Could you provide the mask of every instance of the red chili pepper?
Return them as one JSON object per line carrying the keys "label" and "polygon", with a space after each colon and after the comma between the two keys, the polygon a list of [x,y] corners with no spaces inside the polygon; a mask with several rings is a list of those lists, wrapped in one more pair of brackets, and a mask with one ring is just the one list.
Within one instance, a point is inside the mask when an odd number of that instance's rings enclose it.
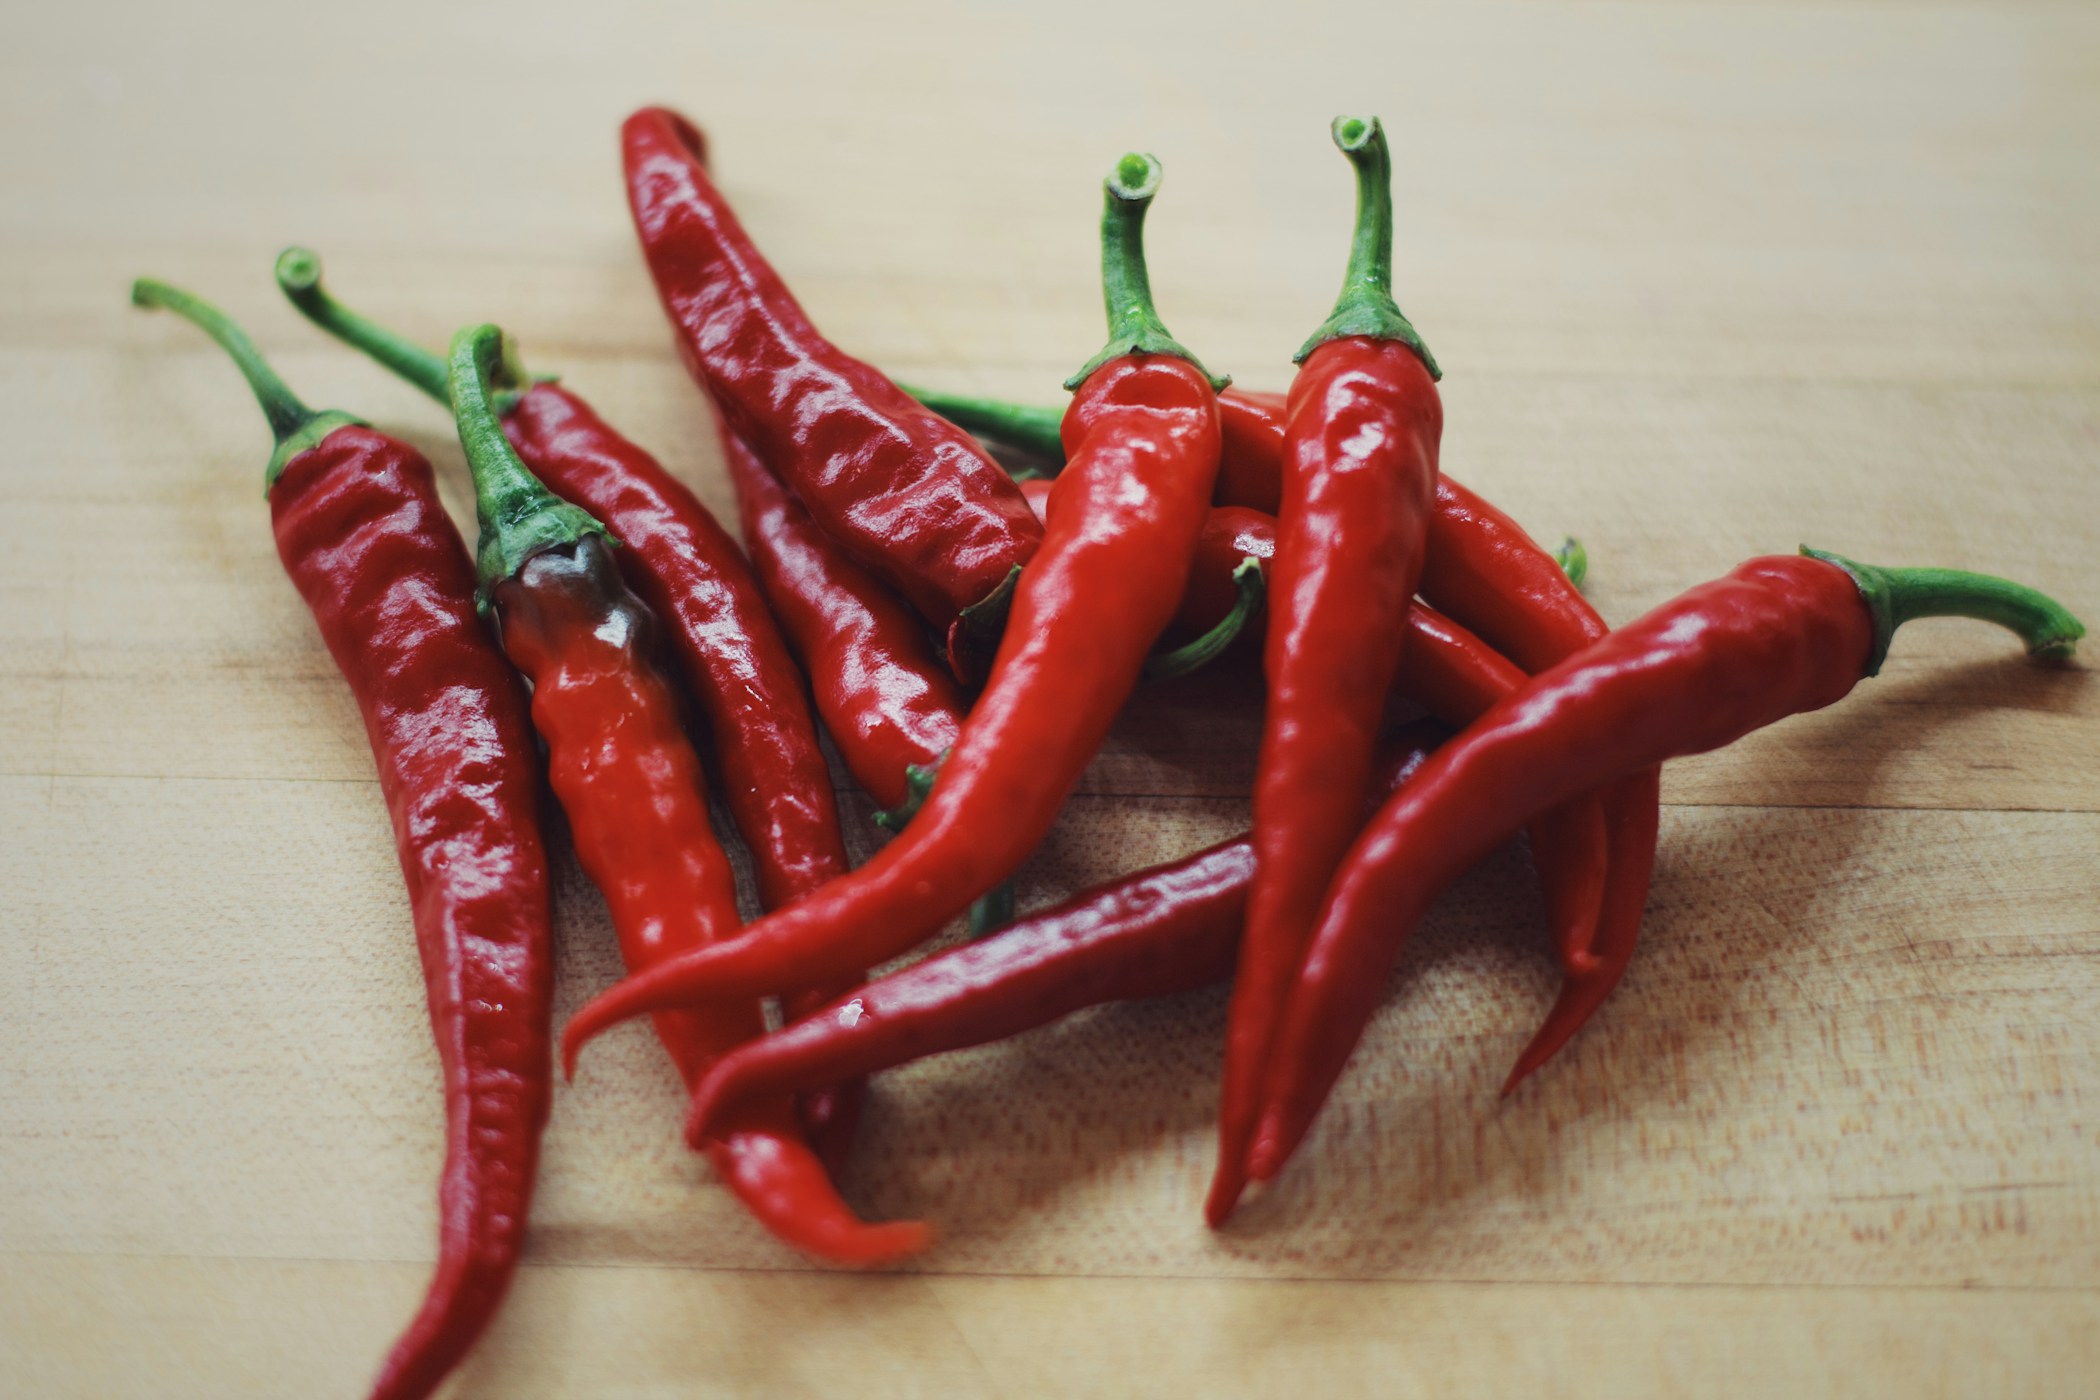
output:
{"label": "red chili pepper", "polygon": [[1946,570],[1881,569],[1806,550],[1814,557],[1761,557],[1648,613],[1542,674],[1505,699],[1430,761],[1406,791],[1387,802],[1353,847],[1329,894],[1303,975],[1283,1014],[1266,1085],[1261,1127],[1248,1165],[1256,1179],[1271,1179],[1301,1140],[1370,1017],[1409,930],[1437,891],[1530,816],[1590,788],[1650,770],[1669,758],[1710,751],[1778,720],[1832,704],[1880,668],[1894,627],[1914,617],[1956,615],[1987,619],[2017,631],[2036,655],[2068,656],[2085,629],[2059,605],[2032,590],[1998,579]]}
{"label": "red chili pepper", "polygon": [[[1527,670],[1538,671],[1587,644],[1607,629],[1555,557],[1536,545],[1514,521],[1441,472],[1421,583],[1422,593]],[[1553,906],[1555,939],[1565,979],[1562,996],[1507,1087],[1511,1088],[1563,1044],[1614,988],[1632,954],[1644,907],[1659,815],[1659,777],[1651,772],[1581,800],[1598,806],[1609,832],[1609,869],[1541,870],[1542,880],[1551,889],[1604,884],[1600,901]],[[1285,401],[1280,396],[1230,389],[1220,396],[1221,421],[1228,425],[1217,499],[1258,509],[1280,500]],[[952,421],[1054,461],[1062,458],[1048,409],[913,388],[911,392]],[[1214,564],[1199,581],[1208,598],[1218,591]],[[1552,861],[1569,848],[1548,845],[1545,858]]]}
{"label": "red chili pepper", "polygon": [[[667,628],[686,684],[710,730],[726,805],[753,858],[761,904],[770,910],[789,902],[848,871],[830,777],[803,692],[802,681],[746,562],[710,512],[648,453],[604,422],[579,395],[544,379],[499,400],[505,436],[533,472],[555,492],[604,521],[627,548],[619,555],[622,577]],[[283,293],[313,322],[392,369],[450,409],[445,360],[337,302],[323,285],[318,254],[292,247],[279,256],[275,276]],[[842,1164],[857,1120],[857,1087],[844,1086],[801,1107],[825,1160]],[[823,1005],[845,986],[804,989],[788,998],[793,1007]]]}
{"label": "red chili pepper", "polygon": [[1040,840],[1144,669],[1147,650],[1173,615],[1183,590],[1212,484],[1218,449],[1213,383],[1167,334],[1153,310],[1139,241],[1143,217],[1158,183],[1156,160],[1126,156],[1106,184],[1102,267],[1112,330],[1108,347],[1081,371],[1065,428],[1071,463],[1060,478],[1043,547],[1022,574],[991,677],[930,794],[908,828],[854,874],[754,926],[737,942],[702,949],[625,981],[588,1004],[566,1028],[564,1057],[605,1026],[645,1010],[776,990],[804,967],[806,977],[884,961],[913,947],[1014,870]]}
{"label": "red chili pepper", "polygon": [[[798,672],[757,582],[735,543],[696,496],[644,450],[605,423],[579,396],[547,380],[497,400],[505,436],[530,470],[557,494],[603,521],[625,547],[619,554],[622,577],[656,616],[664,620],[681,672],[710,729],[726,804],[755,859],[761,903],[776,909],[848,870],[830,778]],[[275,274],[283,292],[312,322],[367,353],[449,408],[446,360],[341,305],[323,287],[319,257],[295,247],[279,257]]]}
{"label": "red chili pepper", "polygon": [[923,409],[874,368],[843,353],[824,339],[750,240],[707,174],[703,138],[689,122],[667,109],[647,108],[630,116],[622,129],[625,170],[635,226],[688,367],[705,383],[737,434],[787,483],[824,530],[940,627],[952,629],[966,611],[990,600],[1041,544],[1041,531],[1008,477],[967,435]]}
{"label": "red chili pepper", "polygon": [[217,309],[164,284],[142,279],[132,289],[135,304],[175,310],[226,348],[249,381],[278,440],[265,482],[280,557],[357,699],[378,769],[411,902],[445,1088],[447,1147],[440,1189],[440,1255],[423,1303],[385,1362],[372,1392],[376,1400],[429,1395],[480,1334],[502,1301],[522,1245],[550,1097],[551,913],[547,865],[537,821],[537,756],[521,687],[474,612],[474,572],[421,453],[343,413],[312,411],[269,369],[250,340]]}
{"label": "red chili pepper", "polygon": [[1389,153],[1379,120],[1343,117],[1331,132],[1356,172],[1358,213],[1343,288],[1333,312],[1299,351],[1287,416],[1277,544],[1269,575],[1271,613],[1264,656],[1267,699],[1253,798],[1253,829],[1257,863],[1228,1014],[1219,1115],[1219,1155],[1205,1216],[1214,1227],[1227,1218],[1247,1184],[1241,1170],[1254,1129],[1261,1073],[1278,1013],[1294,979],[1329,880],[1359,828],[1379,724],[1399,666],[1434,500],[1442,414],[1433,359],[1391,296],[1392,224]]}
{"label": "red chili pepper", "polygon": [[[990,938],[948,950],[869,984],[801,1021],[732,1052],[711,1070],[695,1094],[687,1128],[690,1137],[702,1137],[728,1112],[750,1100],[844,1077],[867,1075],[921,1058],[1013,1036],[1090,1006],[1176,994],[1225,980],[1232,970],[1255,858],[1249,836],[1243,835],[1173,862],[1124,877],[1024,919]],[[1416,721],[1383,746],[1377,792],[1397,789],[1451,732],[1435,721]]]}
{"label": "red chili pepper", "polygon": [[[677,697],[649,660],[655,637],[654,617],[620,580],[603,526],[582,509],[560,501],[532,476],[503,433],[490,380],[499,371],[509,386],[523,382],[497,328],[483,325],[455,336],[451,361],[452,398],[482,525],[477,567],[506,652],[533,685],[532,719],[548,746],[550,782],[569,819],[580,864],[602,890],[629,969],[644,969],[732,934],[738,926],[733,876],[708,820],[704,774],[682,727]],[[799,1131],[791,1104],[759,1105],[707,1145],[709,1158],[750,1210],[780,1238],[826,1258],[855,1263],[884,1262],[924,1247],[929,1234],[918,1222],[866,1225],[852,1217]],[[720,1054],[764,1031],[760,1006],[750,1001],[657,1017],[656,1031],[690,1087]]]}
{"label": "red chili pepper", "polygon": [[763,590],[814,687],[817,710],[853,778],[885,808],[902,811],[914,803],[912,773],[917,772],[921,797],[942,757],[960,736],[965,706],[955,684],[928,647],[922,622],[893,593],[849,558],[746,445],[725,427],[721,445],[739,501],[744,540]]}

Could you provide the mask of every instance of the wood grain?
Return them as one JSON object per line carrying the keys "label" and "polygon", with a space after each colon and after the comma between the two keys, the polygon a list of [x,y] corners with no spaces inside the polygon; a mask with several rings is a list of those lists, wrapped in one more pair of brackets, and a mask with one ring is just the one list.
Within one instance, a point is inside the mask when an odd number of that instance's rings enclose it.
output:
{"label": "wood grain", "polygon": [[[1099,340],[1092,191],[1116,152],[1143,145],[1170,171],[1149,235],[1163,310],[1179,335],[1251,387],[1275,387],[1334,292],[1350,189],[1321,132],[1338,106],[1382,112],[1397,138],[1400,298],[1448,366],[1446,467],[1542,533],[1584,537],[1602,611],[1621,621],[1748,555],[1811,541],[1883,563],[1935,562],[2015,574],[2099,615],[2100,16],[2050,4],[1303,6],[1260,14],[1071,3],[1046,16],[964,5],[459,9],[389,3],[319,14],[246,4],[37,10],[0,57],[0,519],[0,1230],[0,1393],[41,1396],[356,1395],[421,1289],[433,1240],[437,1073],[392,845],[356,711],[276,562],[258,486],[266,435],[223,358],[185,326],[125,306],[139,272],[188,283],[244,319],[295,386],[422,443],[465,519],[464,471],[437,410],[303,327],[268,284],[280,245],[313,243],[343,296],[434,345],[462,321],[493,318],[724,511],[729,488],[627,233],[612,133],[637,102],[671,100],[710,128],[722,181],[753,232],[839,343],[918,380],[1044,400]],[[850,1191],[869,1212],[936,1219],[943,1243],[904,1274],[862,1279],[812,1269],[751,1226],[675,1141],[676,1083],[639,1032],[607,1038],[556,1102],[528,1267],[454,1395],[1387,1393],[1591,1395],[2065,1395],[2100,1375],[2100,920],[2100,690],[2087,670],[2030,667],[1989,629],[1939,622],[1906,629],[1884,674],[1842,704],[1668,771],[1662,853],[1642,954],[1613,1004],[1554,1067],[1507,1101],[1493,1091],[1552,994],[1524,851],[1499,852],[1437,906],[1302,1164],[1222,1235],[1201,1228],[1221,995],[1092,1012],[1038,1035],[907,1069],[879,1082]],[[1242,828],[1260,698],[1252,675],[1232,668],[1139,697],[1022,881],[1032,904]],[[562,1011],[616,975],[602,902],[561,858]],[[867,851],[866,800],[841,782],[855,848]]]}

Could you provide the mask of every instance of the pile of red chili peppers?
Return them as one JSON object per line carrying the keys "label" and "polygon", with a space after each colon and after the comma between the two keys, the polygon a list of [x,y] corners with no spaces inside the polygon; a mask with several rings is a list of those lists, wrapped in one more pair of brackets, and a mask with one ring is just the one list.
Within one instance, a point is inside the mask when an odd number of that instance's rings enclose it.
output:
{"label": "pile of red chili peppers", "polygon": [[[2038,657],[2067,658],[2084,629],[2061,605],[2013,582],[1949,570],[1877,568],[1817,550],[1752,560],[1613,631],[1581,597],[1581,549],[1543,550],[1503,512],[1441,472],[1439,365],[1392,296],[1391,157],[1377,119],[1338,118],[1331,135],[1355,172],[1357,213],[1339,300],[1301,348],[1286,396],[1231,390],[1168,332],[1153,303],[1141,235],[1162,167],[1131,153],[1107,176],[1099,240],[1109,340],[1070,380],[1063,410],[907,390],[822,337],[711,181],[701,134],[672,111],[644,109],[624,124],[623,159],[634,223],[685,364],[711,404],[740,510],[742,549],[688,487],[556,381],[530,376],[497,326],[469,326],[443,352],[412,343],[333,300],[310,251],[284,253],[276,280],[308,318],[420,387],[452,413],[473,482],[479,542],[471,558],[418,451],[344,413],[308,409],[223,313],[163,283],[139,281],[133,300],[178,312],[221,343],[250,382],[278,443],[264,477],[280,555],[361,707],[397,838],[444,1071],[448,1129],[437,1274],[373,1387],[380,1398],[429,1395],[489,1322],[518,1260],[551,1093],[552,924],[540,797],[559,802],[579,864],[603,893],[629,976],[586,1005],[564,1033],[565,1064],[592,1035],[643,1012],[693,1096],[685,1137],[769,1231],[820,1259],[879,1265],[925,1248],[925,1224],[860,1221],[838,1193],[868,1074],[1015,1034],[1099,1004],[1229,983],[1210,1223],[1291,1159],[1377,1007],[1409,931],[1443,887],[1518,830],[1527,830],[1564,988],[1507,1082],[1535,1072],[1596,1012],[1632,959],[1656,852],[1659,765],[1836,701],[1880,667],[1895,628],[1915,616],[1958,615],[2000,623]],[[1014,918],[1009,887],[1125,707],[1149,679],[1190,672],[1236,649],[1258,660],[1266,701],[1247,835]],[[865,865],[850,869],[819,725],[891,837]],[[967,910],[974,938],[870,983],[864,970],[919,950]],[[749,849],[761,918],[743,922],[727,840]],[[1035,463],[1010,475],[972,432]],[[735,829],[714,828],[711,790]]]}

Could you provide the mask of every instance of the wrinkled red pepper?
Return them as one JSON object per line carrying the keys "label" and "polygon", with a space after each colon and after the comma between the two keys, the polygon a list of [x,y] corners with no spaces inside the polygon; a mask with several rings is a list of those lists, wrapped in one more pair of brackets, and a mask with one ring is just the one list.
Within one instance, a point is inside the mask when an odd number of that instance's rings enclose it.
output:
{"label": "wrinkled red pepper", "polygon": [[1387,802],[1353,847],[1327,898],[1301,982],[1285,1007],[1265,1087],[1261,1125],[1248,1165],[1255,1179],[1272,1179],[1304,1136],[1382,995],[1386,978],[1412,926],[1439,890],[1530,816],[1586,790],[1652,770],[1666,759],[1713,750],[1787,716],[1831,705],[1879,670],[1895,627],[1915,617],[1958,615],[1986,619],[2015,630],[2037,656],[2068,656],[2084,629],[2060,604],[2005,580],[1947,570],[1877,568],[1806,550],[1805,555],[1753,558],[1723,578],[1694,588],[1539,675],[1497,705],[1427,763],[1407,790]]}
{"label": "wrinkled red pepper", "polygon": [[1179,605],[1211,488],[1218,454],[1214,384],[1166,332],[1151,305],[1140,240],[1143,217],[1158,184],[1158,162],[1132,154],[1106,182],[1102,270],[1112,332],[1107,348],[1081,371],[1064,429],[1071,463],[1060,477],[1043,548],[1023,571],[989,682],[924,804],[903,833],[852,875],[760,923],[733,943],[704,948],[624,981],[586,1006],[566,1028],[564,1059],[600,1029],[645,1010],[777,990],[800,966],[808,977],[881,962],[918,944],[1014,870],[1049,829],[1064,799],[1140,677],[1148,651]]}
{"label": "wrinkled red pepper", "polygon": [[[653,665],[655,618],[621,582],[603,526],[585,511],[557,499],[526,468],[501,427],[491,379],[522,382],[496,326],[480,326],[455,336],[450,366],[452,398],[482,526],[477,566],[505,651],[532,684],[532,719],[548,746],[550,782],[569,820],[579,862],[604,894],[627,967],[637,971],[732,935],[738,926],[733,876],[708,820],[704,772],[683,730],[678,698]],[[743,1202],[777,1237],[841,1263],[882,1263],[923,1248],[929,1233],[917,1221],[867,1225],[854,1218],[801,1134],[791,1103],[756,1105],[705,1146],[711,1161]],[[764,1031],[760,1005],[747,1001],[658,1016],[656,1031],[690,1087],[721,1053]]]}
{"label": "wrinkled red pepper", "polygon": [[360,706],[409,892],[444,1083],[448,1140],[440,1188],[438,1262],[420,1309],[387,1358],[371,1392],[376,1400],[409,1400],[432,1393],[486,1327],[506,1292],[522,1246],[551,1093],[552,912],[547,865],[537,819],[537,756],[522,688],[475,613],[473,566],[438,497],[430,465],[418,451],[341,413],[311,411],[271,371],[247,337],[216,309],[164,284],[142,279],[132,290],[136,305],[168,308],[197,324],[228,350],[256,392],[279,444],[265,479],[278,552]]}
{"label": "wrinkled red pepper", "polygon": [[642,248],[689,369],[703,381],[736,433],[782,478],[827,533],[940,627],[952,631],[967,610],[987,603],[1041,544],[1041,531],[1008,477],[968,436],[918,405],[874,368],[842,352],[821,335],[746,234],[707,174],[704,138],[687,120],[664,108],[636,111],[623,126],[623,151],[630,204]]}

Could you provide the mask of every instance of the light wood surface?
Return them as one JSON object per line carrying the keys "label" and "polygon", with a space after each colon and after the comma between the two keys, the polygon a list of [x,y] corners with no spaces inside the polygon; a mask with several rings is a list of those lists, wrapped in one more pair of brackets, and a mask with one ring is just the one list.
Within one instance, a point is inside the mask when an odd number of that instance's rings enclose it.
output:
{"label": "light wood surface", "polygon": [[[1180,336],[1249,387],[1276,388],[1337,282],[1351,189],[1323,129],[1337,109],[1382,112],[1396,138],[1401,299],[1447,365],[1445,466],[1541,532],[1585,538],[1599,607],[1620,621],[1747,556],[1811,541],[1866,558],[2010,572],[2100,615],[2100,17],[2074,6],[1953,4],[1058,7],[1049,16],[915,1],[876,7],[41,6],[16,17],[0,65],[0,891],[0,1393],[24,1396],[356,1396],[422,1289],[433,1240],[438,1080],[398,871],[358,716],[275,558],[258,486],[267,434],[228,364],[187,326],[126,307],[131,275],[181,281],[241,316],[296,387],[421,442],[462,506],[459,453],[432,407],[301,324],[269,284],[279,246],[313,243],[345,297],[427,341],[491,317],[726,511],[730,492],[629,238],[615,127],[641,101],[676,103],[711,131],[722,185],[819,322],[842,344],[918,381],[1045,399],[1100,340],[1093,232],[1098,177],[1123,148],[1155,150],[1169,173],[1149,234],[1162,309]],[[904,1274],[870,1279],[815,1270],[749,1225],[678,1143],[675,1079],[641,1032],[610,1036],[556,1101],[528,1261],[505,1313],[456,1383],[458,1397],[835,1394],[2075,1395],[2100,1386],[2100,688],[2087,670],[2039,671],[1990,628],[1935,622],[1906,630],[1885,673],[1840,706],[1672,769],[1644,950],[1614,1002],[1556,1065],[1507,1102],[1493,1088],[1552,995],[1523,851],[1500,852],[1437,906],[1321,1128],[1288,1177],[1221,1235],[1201,1227],[1222,997],[1114,1009],[879,1081],[850,1192],[871,1213],[936,1219],[943,1243]],[[1239,830],[1258,715],[1227,677],[1143,696],[1024,880],[1030,903]],[[565,856],[560,876],[561,1013],[616,975],[602,906]],[[868,802],[845,803],[861,851]]]}

